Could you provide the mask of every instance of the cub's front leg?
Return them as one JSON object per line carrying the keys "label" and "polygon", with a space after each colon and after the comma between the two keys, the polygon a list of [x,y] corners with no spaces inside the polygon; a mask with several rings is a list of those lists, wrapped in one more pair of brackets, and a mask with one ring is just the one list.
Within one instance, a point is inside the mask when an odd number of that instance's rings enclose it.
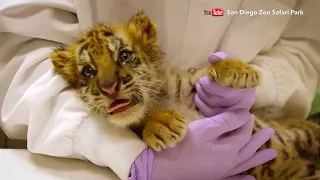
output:
{"label": "cub's front leg", "polygon": [[187,132],[187,125],[184,118],[182,114],[174,110],[166,108],[159,108],[152,111],[146,118],[146,124],[142,132],[142,137],[144,142],[150,147],[156,151],[160,151],[169,147],[173,147],[184,138]]}
{"label": "cub's front leg", "polygon": [[259,85],[261,76],[259,71],[255,69],[246,63],[242,62],[242,61],[230,58],[229,58],[222,60],[215,63],[208,67],[208,77],[212,78],[213,79],[218,83],[224,86],[243,89],[241,88],[251,88],[255,87]]}

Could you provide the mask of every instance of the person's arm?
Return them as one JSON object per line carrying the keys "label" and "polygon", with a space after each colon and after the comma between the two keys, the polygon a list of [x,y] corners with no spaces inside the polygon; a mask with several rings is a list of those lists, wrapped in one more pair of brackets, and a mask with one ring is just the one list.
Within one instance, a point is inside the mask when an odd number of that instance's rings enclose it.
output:
{"label": "person's arm", "polygon": [[272,112],[272,109],[279,109],[286,114],[283,115],[299,118],[306,118],[310,110],[316,89],[319,83],[320,63],[320,34],[318,30],[320,27],[320,23],[319,19],[320,15],[318,8],[320,7],[320,1],[307,0],[302,2],[295,8],[298,10],[302,9],[304,11],[304,15],[291,16],[289,23],[277,42],[265,53],[258,56],[249,63],[251,64],[262,72],[262,84],[257,88],[256,97],[255,109],[264,108],[260,113],[262,112],[263,114]]}
{"label": "person's arm", "polygon": [[82,104],[76,97],[74,92],[66,90],[67,84],[60,76],[53,74],[51,61],[49,57],[53,49],[62,44],[70,42],[74,36],[79,35],[79,25],[72,0],[38,1],[4,0],[0,2],[0,38],[1,42],[0,49],[0,75],[1,85],[0,94],[1,126],[10,139],[28,139],[28,149],[34,153],[70,158],[86,159],[100,166],[109,167],[122,179],[128,179],[129,171],[131,165],[139,154],[146,148],[144,143],[134,133],[127,129],[116,129],[107,124],[106,120],[99,120],[89,115]]}

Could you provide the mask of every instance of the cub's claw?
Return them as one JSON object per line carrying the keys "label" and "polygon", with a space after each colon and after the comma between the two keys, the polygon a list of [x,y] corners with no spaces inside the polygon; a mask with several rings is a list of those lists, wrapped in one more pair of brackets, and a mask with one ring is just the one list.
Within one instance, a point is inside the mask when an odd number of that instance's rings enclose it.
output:
{"label": "cub's claw", "polygon": [[148,118],[146,125],[142,133],[142,137],[144,142],[150,147],[156,151],[160,151],[169,147],[173,147],[185,137],[187,130],[187,125],[184,120],[184,117],[179,113],[170,109],[163,108],[155,110]]}
{"label": "cub's claw", "polygon": [[211,65],[208,69],[208,76],[213,79],[218,83],[224,86],[227,86],[235,88],[252,88],[257,86],[260,82],[261,77],[260,76],[260,72],[249,65],[239,60],[232,59],[228,58],[217,62]]}

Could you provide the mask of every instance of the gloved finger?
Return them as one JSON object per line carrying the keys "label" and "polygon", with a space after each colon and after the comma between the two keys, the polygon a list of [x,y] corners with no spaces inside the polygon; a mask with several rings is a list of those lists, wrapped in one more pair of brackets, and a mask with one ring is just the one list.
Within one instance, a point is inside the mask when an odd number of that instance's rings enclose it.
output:
{"label": "gloved finger", "polygon": [[238,160],[239,158],[240,162],[244,162],[245,161],[251,157],[258,151],[260,147],[264,144],[274,135],[275,131],[271,128],[266,128],[259,130],[259,131],[252,135],[252,137],[249,142],[249,143],[244,146],[240,151],[238,155]]}
{"label": "gloved finger", "polygon": [[[196,85],[196,93],[198,94],[202,101],[203,101],[210,106],[215,107],[219,106],[220,107],[228,107],[233,106],[233,105],[238,103],[239,101],[239,99],[237,98],[229,98],[229,99],[219,96],[213,95],[208,93],[202,89],[200,84],[198,82]],[[244,93],[246,92],[245,90]]]}
{"label": "gloved finger", "polygon": [[230,110],[237,109],[241,108],[249,110],[251,108],[255,101],[255,98],[252,91],[254,91],[254,89],[249,89],[249,90],[244,92],[243,94],[239,95],[240,96],[236,98],[238,98],[238,102],[224,109],[226,110]]}
{"label": "gloved finger", "polygon": [[227,59],[229,55],[227,53],[221,52],[217,52],[213,54],[210,54],[208,60],[210,64],[212,64],[219,61],[225,59],[226,57]]}
{"label": "gloved finger", "polygon": [[[197,93],[201,100],[209,106],[209,107],[214,108],[219,107],[223,109],[224,110],[231,110],[241,108],[250,109],[253,104],[254,104],[255,100],[254,94],[255,88],[249,89],[240,92],[233,97],[226,98],[219,96],[210,94],[203,90],[200,84],[198,83],[197,82],[196,87]],[[213,115],[215,114],[210,114]]]}
{"label": "gloved finger", "polygon": [[250,175],[238,175],[234,176],[223,178],[220,180],[256,180],[256,178],[254,176]]}
{"label": "gloved finger", "polygon": [[251,158],[245,161],[237,166],[232,170],[228,173],[227,172],[226,176],[230,176],[238,174],[246,171],[250,169],[265,163],[276,158],[278,154],[276,150],[270,149],[267,149],[259,151],[258,152],[254,154]]}
{"label": "gloved finger", "polygon": [[[217,145],[230,144],[232,144],[232,149],[233,151],[240,152],[243,147],[249,142],[252,136],[252,132],[254,124],[254,116],[252,115],[250,115],[249,120],[242,126],[238,129],[231,133],[227,136],[222,138],[222,139],[217,140]],[[241,161],[239,160],[239,162],[243,162]]]}
{"label": "gloved finger", "polygon": [[236,97],[240,94],[247,90],[248,89],[235,89],[231,87],[225,87],[212,80],[205,76],[203,78],[202,76],[198,82],[200,85],[203,91],[205,91],[210,94],[226,98],[235,97]]}
{"label": "gloved finger", "polygon": [[226,112],[207,118],[189,123],[189,132],[192,132],[194,137],[200,140],[205,142],[212,141],[216,140],[218,137],[227,132],[237,129],[242,126],[249,120],[251,116],[249,112],[247,110],[241,109],[237,109],[237,110]]}
{"label": "gloved finger", "polygon": [[215,108],[212,107],[207,104],[200,98],[198,94],[195,94],[194,99],[195,97],[195,103],[197,107],[198,107],[202,114],[203,114],[207,117],[209,117],[219,114],[224,111],[224,108],[215,107]]}

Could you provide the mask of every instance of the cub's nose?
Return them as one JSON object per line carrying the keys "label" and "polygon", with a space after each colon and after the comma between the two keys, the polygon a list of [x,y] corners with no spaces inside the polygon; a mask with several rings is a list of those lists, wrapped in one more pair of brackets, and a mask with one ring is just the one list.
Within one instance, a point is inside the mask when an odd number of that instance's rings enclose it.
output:
{"label": "cub's nose", "polygon": [[112,96],[116,95],[117,94],[119,90],[118,85],[119,81],[118,83],[118,78],[111,80],[106,80],[100,83],[100,86],[101,90]]}

